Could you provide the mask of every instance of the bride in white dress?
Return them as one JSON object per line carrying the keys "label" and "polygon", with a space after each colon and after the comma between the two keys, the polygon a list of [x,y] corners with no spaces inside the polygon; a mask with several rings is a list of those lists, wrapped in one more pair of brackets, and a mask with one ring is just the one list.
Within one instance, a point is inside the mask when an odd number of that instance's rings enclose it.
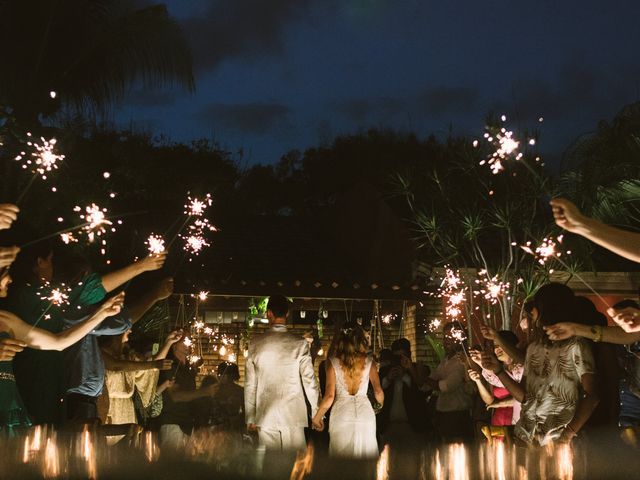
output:
{"label": "bride in white dress", "polygon": [[376,422],[374,410],[367,395],[369,381],[372,384],[376,400],[380,407],[384,400],[384,395],[376,368],[367,352],[368,344],[363,329],[356,325],[339,330],[329,353],[329,362],[327,362],[326,391],[318,410],[312,421],[313,428],[320,431],[324,430],[324,415],[332,407],[329,424],[330,443],[329,453],[333,456],[356,458],[376,458],[379,454],[376,436]]}

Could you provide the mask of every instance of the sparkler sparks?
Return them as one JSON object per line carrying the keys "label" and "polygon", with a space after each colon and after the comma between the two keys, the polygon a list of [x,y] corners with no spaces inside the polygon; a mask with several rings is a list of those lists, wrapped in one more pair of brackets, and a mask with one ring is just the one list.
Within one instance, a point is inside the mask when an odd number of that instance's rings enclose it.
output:
{"label": "sparkler sparks", "polygon": [[[35,176],[41,176],[42,180],[46,180],[48,172],[58,169],[58,162],[64,160],[65,156],[60,154],[56,154],[54,150],[57,141],[54,137],[48,140],[42,137],[40,138],[41,144],[34,141],[28,141],[27,145],[35,150],[29,155],[24,151],[15,157],[15,161],[25,161],[22,165],[22,169],[30,169]],[[31,133],[26,134],[31,138]]]}
{"label": "sparkler sparks", "polygon": [[[520,150],[520,146],[521,142],[515,137],[513,131],[509,130],[505,127],[493,127],[487,126],[483,136],[486,142],[492,147],[493,151],[489,156],[481,161],[480,165],[488,165],[493,174],[497,174],[505,169],[503,162],[512,159],[517,160],[521,160],[524,155]],[[528,145],[535,145],[535,139],[526,140]],[[501,120],[503,124],[507,120],[505,115],[502,115]],[[477,147],[479,143],[475,140],[472,146]]]}
{"label": "sparkler sparks", "polygon": [[486,270],[482,270],[477,273],[481,278],[475,280],[476,284],[480,285],[480,290],[477,292],[493,305],[497,304],[500,300],[502,298],[506,296],[510,299],[509,295],[510,283],[508,282],[502,282],[497,275],[490,277]]}
{"label": "sparkler sparks", "polygon": [[49,301],[51,305],[56,306],[61,306],[69,304],[69,293],[73,290],[64,284],[61,284],[60,287],[54,288],[48,283],[47,283],[40,288],[40,299]]}
{"label": "sparkler sparks", "polygon": [[[562,256],[562,252],[557,250],[557,245],[562,243],[563,239],[562,234],[555,239],[545,237],[539,245],[533,248],[532,242],[528,241],[525,245],[521,245],[522,250],[534,256],[540,265],[545,265],[549,259],[558,259]],[[570,254],[570,251],[566,253]]]}
{"label": "sparkler sparks", "polygon": [[209,292],[207,291],[200,291],[197,295],[198,299],[201,301],[205,301],[208,297]]}
{"label": "sparkler sparks", "polygon": [[148,248],[149,253],[153,255],[162,254],[165,250],[165,243],[163,238],[159,235],[151,234],[146,241]]}
{"label": "sparkler sparks", "polygon": [[188,195],[188,202],[185,206],[185,213],[189,216],[195,216],[199,217],[203,216],[207,207],[212,205],[212,199],[210,194],[206,194],[204,198],[201,200],[197,198],[192,198]]}

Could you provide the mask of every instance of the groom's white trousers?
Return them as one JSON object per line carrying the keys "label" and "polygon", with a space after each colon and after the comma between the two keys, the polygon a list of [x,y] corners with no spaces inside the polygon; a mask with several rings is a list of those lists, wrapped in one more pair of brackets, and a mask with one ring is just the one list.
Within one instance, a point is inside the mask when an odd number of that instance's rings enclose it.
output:
{"label": "groom's white trousers", "polygon": [[260,444],[264,446],[266,450],[275,451],[297,451],[306,449],[306,441],[304,432],[304,428],[300,427],[289,428],[275,427],[270,428],[260,428],[258,434]]}

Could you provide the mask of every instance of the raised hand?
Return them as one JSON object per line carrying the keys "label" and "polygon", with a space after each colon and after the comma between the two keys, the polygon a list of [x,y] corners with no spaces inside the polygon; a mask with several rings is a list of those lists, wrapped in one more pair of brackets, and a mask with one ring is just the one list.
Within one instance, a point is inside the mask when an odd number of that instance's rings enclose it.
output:
{"label": "raised hand", "polygon": [[11,361],[17,353],[23,351],[27,344],[17,339],[9,338],[2,338],[0,341],[0,361]]}
{"label": "raised hand", "polygon": [[616,324],[622,328],[626,333],[633,333],[640,332],[640,310],[630,307],[620,309],[609,308],[607,312],[612,318]]}
{"label": "raised hand", "polygon": [[561,198],[557,198],[550,201],[555,221],[558,226],[570,232],[577,232],[584,226],[586,218],[579,210],[575,204],[568,200]]}
{"label": "raised hand", "polygon": [[13,222],[17,220],[17,216],[19,212],[19,208],[15,205],[11,204],[0,204],[0,230],[5,229],[9,229]]}
{"label": "raised hand", "polygon": [[499,339],[498,331],[494,328],[488,325],[482,324],[481,323],[480,328],[481,332],[484,338],[488,340],[494,341],[498,341]]}
{"label": "raised hand", "polygon": [[562,322],[552,325],[542,327],[549,338],[554,341],[567,339],[572,337],[576,335],[576,324],[568,322]]}
{"label": "raised hand", "polygon": [[470,378],[472,381],[477,382],[481,381],[481,378],[480,373],[475,370],[471,369],[469,369],[467,370],[469,378]]}
{"label": "raised hand", "polygon": [[163,252],[156,254],[152,254],[138,261],[138,265],[143,272],[158,270],[163,267],[167,256],[167,252]]}
{"label": "raised hand", "polygon": [[16,246],[10,247],[0,247],[0,268],[8,267],[14,262],[17,256],[20,251],[20,248]]}
{"label": "raised hand", "polygon": [[110,298],[103,303],[95,314],[99,314],[105,318],[116,315],[120,312],[123,306],[125,297],[125,292],[121,292],[121,293],[115,296]]}
{"label": "raised hand", "polygon": [[502,369],[502,365],[493,352],[489,351],[484,351],[481,356],[481,365],[485,370],[489,370],[495,373],[500,371]]}
{"label": "raised hand", "polygon": [[477,364],[481,366],[481,358],[482,352],[478,350],[472,349],[469,352],[470,359]]}
{"label": "raised hand", "polygon": [[177,343],[181,339],[183,335],[183,331],[181,330],[176,330],[169,333],[165,341],[165,343],[166,343],[170,345]]}

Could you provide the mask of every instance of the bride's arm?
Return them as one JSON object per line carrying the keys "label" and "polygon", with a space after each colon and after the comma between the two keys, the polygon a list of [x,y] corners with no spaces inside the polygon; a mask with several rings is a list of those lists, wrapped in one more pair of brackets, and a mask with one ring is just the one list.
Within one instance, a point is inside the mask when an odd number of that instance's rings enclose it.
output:
{"label": "bride's arm", "polygon": [[335,396],[335,392],[336,380],[335,371],[330,361],[328,361],[326,365],[326,383],[325,394],[323,397],[316,414],[315,415],[312,420],[312,424],[314,429],[321,431],[324,429],[324,416],[333,403]]}
{"label": "bride's arm", "polygon": [[378,372],[375,367],[370,368],[369,379],[371,384],[373,388],[375,398],[378,403],[382,405],[384,402],[384,392],[381,385]]}

